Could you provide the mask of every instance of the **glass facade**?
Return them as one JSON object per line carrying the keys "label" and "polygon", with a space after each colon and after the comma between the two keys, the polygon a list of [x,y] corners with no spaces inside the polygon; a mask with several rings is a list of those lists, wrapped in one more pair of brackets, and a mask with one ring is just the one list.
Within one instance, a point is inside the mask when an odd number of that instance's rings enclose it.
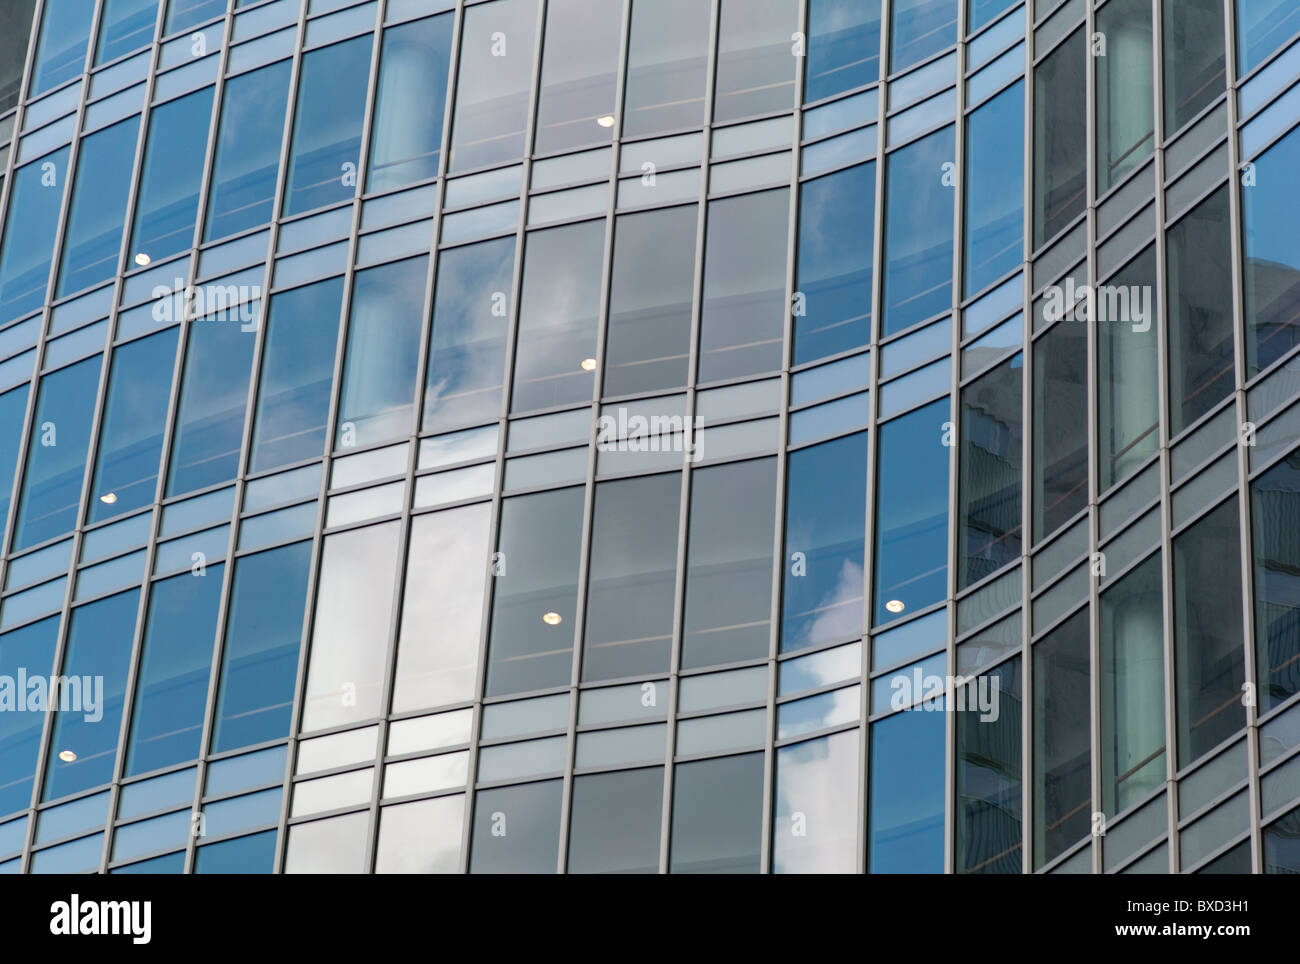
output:
{"label": "glass facade", "polygon": [[1300,242],[1300,13],[1286,0],[10,0],[0,22],[0,873],[1267,873],[1300,871]]}

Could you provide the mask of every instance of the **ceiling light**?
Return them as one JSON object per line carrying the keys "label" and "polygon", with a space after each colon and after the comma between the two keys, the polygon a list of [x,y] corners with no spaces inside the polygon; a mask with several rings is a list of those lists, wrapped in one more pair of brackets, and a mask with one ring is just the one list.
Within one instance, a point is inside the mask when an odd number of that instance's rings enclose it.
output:
{"label": "ceiling light", "polygon": [[144,266],[150,264],[151,260],[150,256],[143,252],[135,254],[134,260],[137,265]]}
{"label": "ceiling light", "polygon": [[613,115],[604,115],[596,118],[596,123],[603,128],[610,128],[615,124],[615,119]]}
{"label": "ceiling light", "polygon": [[886,610],[892,613],[901,613],[905,608],[905,604],[900,600],[895,599],[887,602],[885,605]]}
{"label": "ceiling light", "polygon": [[549,611],[542,616],[542,621],[548,625],[554,626],[559,624],[562,622],[562,618],[560,614],[554,611]]}
{"label": "ceiling light", "polygon": [[117,495],[113,492],[108,492],[100,497],[100,501],[106,504],[114,504],[117,500]]}
{"label": "ceiling light", "polygon": [[585,358],[581,363],[581,368],[585,371],[594,371],[597,364],[596,359],[592,358]]}
{"label": "ceiling light", "polygon": [[59,759],[68,763],[73,762],[77,759],[77,755],[72,750],[63,750],[58,755]]}

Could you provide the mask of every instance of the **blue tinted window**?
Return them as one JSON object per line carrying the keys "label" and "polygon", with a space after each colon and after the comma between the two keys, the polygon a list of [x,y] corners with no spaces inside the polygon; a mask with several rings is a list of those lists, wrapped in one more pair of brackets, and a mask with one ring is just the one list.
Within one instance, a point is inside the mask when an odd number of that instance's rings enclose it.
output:
{"label": "blue tinted window", "polygon": [[1020,556],[1021,529],[1022,415],[1022,356],[1018,353],[962,390],[961,406],[958,543],[958,590],[973,583]]}
{"label": "blue tinted window", "polygon": [[185,853],[182,851],[111,869],[110,874],[179,874],[183,873],[185,858]]}
{"label": "blue tinted window", "polygon": [[0,324],[40,307],[44,301],[60,212],[69,151],[66,147],[15,172],[3,238],[0,244]]}
{"label": "blue tinted window", "polygon": [[969,115],[966,197],[965,292],[969,297],[1022,263],[1024,203],[1023,155],[1024,103],[1023,82],[1018,82]]}
{"label": "blue tinted window", "polygon": [[880,623],[917,610],[947,595],[947,562],[949,446],[944,443],[949,419],[949,401],[944,399],[880,427],[879,477],[877,503],[875,622]]}
{"label": "blue tinted window", "polygon": [[[44,721],[44,712],[0,712],[0,815],[27,808],[30,804],[34,777]],[[56,616],[0,636],[0,675],[15,681],[21,669],[29,677],[48,676],[52,671],[60,619]],[[30,691],[14,693],[18,701],[29,698]]]}
{"label": "blue tinted window", "polygon": [[861,633],[862,621],[867,433],[858,434],[798,451],[789,457],[785,551],[782,651],[790,651],[843,639],[857,638]]}
{"label": "blue tinted window", "polygon": [[7,520],[10,500],[21,442],[29,390],[28,386],[24,385],[0,396],[0,520]]}
{"label": "blue tinted window", "polygon": [[419,257],[360,272],[355,279],[339,414],[338,446],[349,447],[409,434],[411,430],[428,259]]}
{"label": "blue tinted window", "polygon": [[516,240],[512,237],[444,251],[439,258],[433,310],[433,323],[424,400],[423,431],[436,431],[497,418],[501,411],[510,295]]}
{"label": "blue tinted window", "polygon": [[271,301],[255,416],[250,471],[259,471],[323,455],[343,289],[341,277],[277,294]]}
{"label": "blue tinted window", "polygon": [[146,631],[137,684],[125,775],[132,776],[193,759],[199,755],[215,631],[225,565],[219,564],[157,582],[152,586]]}
{"label": "blue tinted window", "polygon": [[895,73],[955,43],[957,39],[957,0],[892,0],[892,21],[890,71]]}
{"label": "blue tinted window", "polygon": [[152,336],[129,343],[115,351],[112,359],[108,395],[104,412],[96,468],[89,506],[89,521],[95,522],[150,504],[154,500],[171,384],[170,374],[174,366],[177,331],[174,327]]}
{"label": "blue tinted window", "polygon": [[102,64],[147,45],[153,37],[158,5],[156,0],[105,0],[101,18],[100,30],[95,63]]}
{"label": "blue tinted window", "polygon": [[63,256],[57,292],[57,297],[86,287],[116,274],[138,130],[138,119],[134,118],[84,138],[80,149],[69,217],[64,239]]}
{"label": "blue tinted window", "polygon": [[205,235],[206,241],[222,237],[268,222],[271,217],[290,77],[290,61],[286,60],[235,78],[228,82],[224,93]]}
{"label": "blue tinted window", "polygon": [[1300,30],[1300,9],[1293,0],[1238,0],[1236,5],[1239,57],[1238,76],[1244,75],[1261,63],[1286,40]]}
{"label": "blue tinted window", "polygon": [[237,473],[255,334],[236,320],[201,320],[191,322],[166,494],[171,496],[229,480]]}
{"label": "blue tinted window", "polygon": [[804,183],[801,190],[798,260],[798,293],[802,295],[802,305],[796,302],[794,364],[800,364],[868,344],[870,337],[872,290],[872,257],[875,196],[875,162],[869,162]]}
{"label": "blue tinted window", "polygon": [[90,604],[73,611],[61,674],[81,678],[83,689],[94,692],[94,709],[85,698],[65,710],[60,708],[55,718],[43,799],[52,800],[109,782],[113,776],[140,590],[132,590]]}
{"label": "blue tinted window", "polygon": [[386,190],[436,176],[438,170],[452,42],[453,16],[449,14],[385,29],[380,64],[380,78],[376,102],[367,188],[370,192]]}
{"label": "blue tinted window", "polygon": [[[372,37],[364,36],[309,53],[303,59],[283,213],[287,216],[353,197],[356,191],[356,172],[360,165],[361,132],[368,86]],[[428,92],[420,90],[421,104]]]}
{"label": "blue tinted window", "polygon": [[177,151],[172,148],[177,144],[201,144],[207,140],[213,89],[208,87],[156,108],[151,114],[137,201],[129,258],[133,264],[146,264],[190,248],[193,242],[204,156],[200,150]]}
{"label": "blue tinted window", "polygon": [[973,32],[991,21],[999,14],[1008,8],[1015,0],[968,0],[968,32]]}
{"label": "blue tinted window", "polygon": [[91,23],[95,4],[86,0],[45,0],[41,29],[27,97],[35,96],[83,73]]}
{"label": "blue tinted window", "polygon": [[45,376],[39,390],[36,415],[28,445],[28,462],[15,525],[13,549],[19,550],[70,531],[75,526],[100,371],[100,356],[94,356],[77,364]]}
{"label": "blue tinted window", "polygon": [[218,689],[218,696],[211,751],[221,752],[286,736],[289,731],[311,551],[309,540],[237,560]]}
{"label": "blue tinted window", "polygon": [[[169,0],[167,16],[164,29],[165,35],[180,31],[224,14],[226,10],[226,0]],[[234,6],[240,6],[239,1]]]}
{"label": "blue tinted window", "polygon": [[953,223],[953,194],[945,185],[945,165],[953,162],[954,130],[951,125],[890,155],[887,166],[883,324],[883,334],[893,334],[951,307]]}
{"label": "blue tinted window", "polygon": [[880,0],[809,0],[809,33],[804,98],[805,102],[812,102],[879,80],[880,18]]}
{"label": "blue tinted window", "polygon": [[268,874],[273,872],[277,832],[273,830],[221,842],[200,848],[197,853],[195,874]]}
{"label": "blue tinted window", "polygon": [[920,708],[890,716],[872,726],[871,751],[869,873],[942,873],[944,857],[945,712]]}
{"label": "blue tinted window", "polygon": [[1254,162],[1254,181],[1242,190],[1245,243],[1245,279],[1246,344],[1250,375],[1267,367],[1300,342],[1300,323],[1295,310],[1295,277],[1300,268],[1300,239],[1297,235],[1292,214],[1300,203],[1300,192],[1292,173],[1300,169],[1300,130],[1298,126]]}

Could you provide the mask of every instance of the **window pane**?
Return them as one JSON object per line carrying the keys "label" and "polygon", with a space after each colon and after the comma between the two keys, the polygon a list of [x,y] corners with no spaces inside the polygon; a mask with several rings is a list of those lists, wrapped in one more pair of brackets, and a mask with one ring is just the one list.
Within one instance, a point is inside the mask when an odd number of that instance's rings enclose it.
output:
{"label": "window pane", "polygon": [[[1164,123],[1166,136],[1174,133],[1217,98],[1224,90],[1225,76],[1224,14],[1221,0],[1163,0]],[[1243,73],[1249,68],[1242,65]]]}
{"label": "window pane", "polygon": [[1228,187],[1223,187],[1177,223],[1167,234],[1167,283],[1170,296],[1169,339],[1171,436],[1183,430],[1231,394],[1235,386],[1231,280],[1221,267],[1232,262]]}
{"label": "window pane", "polygon": [[632,0],[632,10],[622,136],[632,137],[701,126],[703,122],[711,12],[711,5],[692,0]]}
{"label": "window pane", "polygon": [[495,579],[486,695],[494,696],[569,684],[572,672],[572,651],[584,498],[582,488],[571,488],[503,500]]}
{"label": "window pane", "polygon": [[44,303],[63,193],[59,186],[63,184],[67,170],[69,148],[66,147],[20,169],[14,174],[4,234],[0,246],[0,324],[40,307]]}
{"label": "window pane", "polygon": [[1033,536],[1036,543],[1068,521],[1086,505],[1088,499],[1087,326],[1066,319],[1058,323],[1034,343],[1033,396]]}
{"label": "window pane", "polygon": [[98,355],[41,378],[35,416],[28,445],[27,466],[15,524],[12,550],[18,551],[69,531],[75,527],[102,359]]}
{"label": "window pane", "polygon": [[858,846],[857,819],[858,780],[858,732],[851,730],[820,739],[781,748],[776,751],[776,797],[773,832],[773,873],[855,873]]}
{"label": "window pane", "polygon": [[562,780],[552,781],[481,791],[476,794],[473,832],[469,869],[471,873],[552,874],[556,872],[559,847]]}
{"label": "window pane", "polygon": [[943,187],[944,165],[954,162],[954,128],[949,126],[890,155],[887,166],[883,334],[892,334],[952,307],[953,192]]}
{"label": "window pane", "polygon": [[536,43],[538,0],[500,0],[465,10],[461,41],[457,92],[453,120],[450,167],[457,171],[520,158],[525,152],[525,136]]}
{"label": "window pane", "polygon": [[801,188],[798,249],[798,286],[795,315],[794,364],[802,364],[870,343],[873,257],[872,253],[875,198],[875,162],[869,162],[804,183]]}
{"label": "window pane", "polygon": [[289,830],[284,873],[358,874],[366,871],[366,854],[369,838],[369,815],[365,811],[328,819],[295,825]]}
{"label": "window pane", "polygon": [[791,37],[797,28],[798,6],[796,0],[721,0],[714,116],[715,123],[792,108],[794,99],[794,74],[799,60],[791,54]]}
{"label": "window pane", "polygon": [[203,847],[197,851],[194,874],[268,874],[273,872],[276,837],[275,830],[237,838]]}
{"label": "window pane", "polygon": [[148,505],[154,501],[171,387],[171,373],[174,367],[178,329],[174,327],[127,344],[114,352],[87,521],[95,522]]}
{"label": "window pane", "polygon": [[[165,36],[222,15],[226,9],[226,0],[169,0],[167,17],[164,29]],[[248,0],[237,0],[235,7],[245,4]]]}
{"label": "window pane", "polygon": [[153,37],[158,5],[154,0],[106,0],[101,17],[100,31],[95,64],[104,64],[118,57],[149,44]]}
{"label": "window pane", "polygon": [[652,874],[658,872],[664,770],[658,767],[579,776],[574,779],[567,873],[575,874],[622,873]]}
{"label": "window pane", "polygon": [[355,280],[339,411],[337,446],[345,448],[411,434],[418,361],[418,349],[425,297],[428,258],[418,257],[357,273]]}
{"label": "window pane", "polygon": [[496,419],[501,414],[509,311],[515,255],[515,239],[511,237],[446,250],[439,254],[433,313],[433,323],[424,400],[422,431],[439,431]]}
{"label": "window pane", "polygon": [[1230,499],[1174,539],[1174,578],[1175,678],[1177,698],[1179,768],[1185,767],[1245,726],[1246,716],[1240,693],[1245,680],[1239,556],[1238,500]]}
{"label": "window pane", "polygon": [[45,0],[40,33],[28,93],[29,98],[83,74],[91,23],[95,5],[84,0]]}
{"label": "window pane", "polygon": [[1300,29],[1300,11],[1295,6],[1293,0],[1238,0],[1236,7],[1239,67],[1238,76],[1244,75],[1258,65]]}
{"label": "window pane", "polygon": [[459,794],[394,806],[384,807],[381,813],[375,872],[379,874],[394,873],[446,874],[459,872],[465,795]]}
{"label": "window pane", "polygon": [[584,642],[582,680],[592,681],[668,671],[674,618],[674,596],[681,475],[677,472],[597,484],[596,489]]}
{"label": "window pane", "polygon": [[491,503],[484,503],[416,517],[412,521],[393,703],[395,713],[474,699],[483,603],[487,577]]}
{"label": "window pane", "polygon": [[784,305],[789,197],[788,188],[713,201],[709,205],[704,270],[704,290],[700,337],[699,381],[705,382],[777,370],[782,366],[782,336],[786,309]]}
{"label": "window pane", "polygon": [[1033,647],[1034,744],[1034,867],[1041,867],[1087,835],[1092,817],[1089,728],[1082,723],[1090,718],[1088,612],[1085,608]]}
{"label": "window pane", "polygon": [[1106,55],[1092,58],[1097,65],[1096,88],[1097,124],[1097,193],[1103,193],[1146,160],[1154,150],[1153,108],[1152,33],[1150,0],[1114,0],[1097,12],[1097,27]]}
{"label": "window pane", "polygon": [[692,474],[682,666],[692,668],[766,657],[769,650],[773,531],[776,507],[776,460],[764,459],[701,469]]}
{"label": "window pane", "polygon": [[117,270],[121,238],[138,132],[138,117],[86,137],[82,142],[66,232],[56,297],[80,290],[114,275]]}
{"label": "window pane", "polygon": [[0,36],[0,113],[7,111],[18,103],[23,72],[24,71],[33,15],[37,0],[12,0],[6,7],[7,29]]}
{"label": "window pane", "polygon": [[1102,810],[1110,818],[1140,801],[1165,782],[1164,682],[1162,598],[1160,556],[1158,552],[1101,595],[1100,621]]}
{"label": "window pane", "polygon": [[43,798],[48,801],[110,782],[113,776],[139,597],[137,589],[89,604],[73,611],[62,667],[62,676],[89,677],[93,682],[94,708],[83,698],[78,707],[70,701],[69,709],[56,711]]}
{"label": "window pane", "polygon": [[540,95],[536,122],[535,153],[543,154],[609,142],[612,133],[615,102],[616,73],[622,37],[622,1],[618,0],[550,0],[547,6]]}
{"label": "window pane", "polygon": [[619,217],[616,224],[609,326],[606,350],[604,395],[613,396],[680,387],[687,382],[694,277],[697,206],[691,205]]}
{"label": "window pane", "polygon": [[1246,335],[1246,354],[1249,368],[1248,377],[1266,368],[1300,343],[1300,321],[1295,312],[1297,293],[1296,271],[1300,271],[1300,249],[1290,212],[1296,208],[1300,192],[1291,173],[1300,168],[1300,127],[1290,132],[1254,162],[1254,179],[1251,186],[1242,188],[1245,255],[1244,268]]}
{"label": "window pane", "polygon": [[146,633],[137,684],[125,775],[132,776],[193,759],[199,755],[217,618],[225,565],[214,565],[200,572],[188,572],[156,583],[152,586]]}
{"label": "window pane", "polygon": [[232,79],[225,85],[204,239],[213,240],[265,223],[271,219],[290,78],[290,61],[286,60]]}
{"label": "window pane", "polygon": [[256,472],[323,455],[343,289],[341,277],[277,294],[271,299],[255,414],[250,470]]}
{"label": "window pane", "polygon": [[302,723],[302,731],[327,728],[379,716],[388,644],[394,581],[397,574],[400,525],[396,522],[335,534],[324,540]]}
{"label": "window pane", "polygon": [[875,624],[881,624],[904,614],[910,614],[947,596],[949,446],[945,442],[950,426],[950,402],[946,398],[881,426],[877,502]]}
{"label": "window pane", "polygon": [[452,43],[453,14],[448,14],[388,28],[384,33],[379,84],[376,101],[367,192],[382,191],[434,177],[438,172]]}
{"label": "window pane", "polygon": [[941,873],[943,869],[944,781],[944,745],[945,713],[933,708],[919,708],[898,713],[872,725],[870,803],[869,873]]}
{"label": "window pane", "polygon": [[783,615],[781,649],[785,652],[860,637],[862,624],[867,432],[793,452],[789,457],[787,489]]}
{"label": "window pane", "polygon": [[969,4],[968,13],[968,32],[973,32],[991,21],[999,14],[1011,6],[1014,0],[968,0]]}
{"label": "window pane", "polygon": [[958,545],[958,590],[974,583],[1021,556],[1022,389],[1022,357],[1018,353],[962,390],[962,417],[960,443]]}
{"label": "window pane", "polygon": [[350,198],[356,194],[356,170],[361,162],[360,149],[371,57],[372,36],[364,35],[348,41],[310,52],[303,57],[286,190],[282,215],[288,216]]}
{"label": "window pane", "polygon": [[758,873],[760,869],[760,849],[762,833],[763,753],[753,753],[678,765],[675,772],[671,832],[670,872],[723,874]]}
{"label": "window pane", "polygon": [[1024,181],[1023,177],[1024,83],[1016,83],[971,114],[968,120],[965,269],[964,288],[967,297],[978,292],[1021,264],[1023,256]]}
{"label": "window pane", "polygon": [[1085,31],[1081,27],[1034,69],[1034,248],[1038,247],[1058,233],[1085,209],[1086,202],[1086,172],[1087,154],[1085,117],[1086,71]]}
{"label": "window pane", "polygon": [[[45,715],[33,712],[0,712],[0,815],[26,809],[30,804]],[[37,623],[29,625],[0,637],[0,674],[12,681],[23,671],[33,677],[46,675],[52,672],[60,620],[55,616]]]}
{"label": "window pane", "polygon": [[202,144],[207,140],[214,88],[208,87],[157,107],[151,114],[129,253],[134,264],[148,264],[187,249],[192,246],[204,160],[202,151],[176,151],[171,149],[174,144]]}
{"label": "window pane", "polygon": [[1022,690],[1019,656],[981,674],[974,683],[967,685],[964,707],[958,710],[956,724],[956,789],[955,866],[958,873],[1021,874],[1022,864]]}
{"label": "window pane", "polygon": [[594,377],[601,280],[599,267],[603,261],[605,221],[597,220],[528,234],[526,246],[511,409],[515,412],[591,400]]}
{"label": "window pane", "polygon": [[[1158,421],[1157,343],[1156,275],[1155,249],[1151,246],[1103,285],[1120,298],[1118,303],[1104,292],[1096,299],[1098,320],[1099,412],[1101,491],[1122,480],[1157,450],[1159,442]],[[1146,309],[1142,318],[1135,306],[1139,299]]]}
{"label": "window pane", "polygon": [[877,81],[879,77],[880,19],[880,0],[809,0],[809,37],[806,67],[804,102],[809,103]]}
{"label": "window pane", "polygon": [[0,396],[0,519],[7,519],[15,473],[18,469],[19,447],[22,441],[29,387],[25,384]]}
{"label": "window pane", "polygon": [[288,736],[293,701],[312,544],[308,541],[241,558],[236,563],[220,677],[211,752],[220,752]]}
{"label": "window pane", "polygon": [[1296,527],[1289,522],[1300,509],[1300,450],[1296,450],[1252,484],[1252,510],[1254,541],[1255,626],[1261,713],[1279,705],[1300,690],[1300,595],[1297,591],[1297,575],[1300,571],[1300,545],[1296,539]]}
{"label": "window pane", "polygon": [[957,39],[957,0],[892,0],[891,73],[895,73],[955,43]]}
{"label": "window pane", "polygon": [[166,494],[172,496],[229,480],[237,474],[255,334],[236,321],[202,320],[191,322]]}

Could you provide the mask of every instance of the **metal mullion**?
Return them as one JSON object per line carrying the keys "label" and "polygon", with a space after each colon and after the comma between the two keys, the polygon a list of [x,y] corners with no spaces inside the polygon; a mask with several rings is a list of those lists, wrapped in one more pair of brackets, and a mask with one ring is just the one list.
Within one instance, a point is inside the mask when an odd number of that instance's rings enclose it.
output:
{"label": "metal mullion", "polygon": [[[712,146],[712,131],[721,0],[709,0],[711,7],[706,59],[703,126],[701,132],[700,176],[695,243],[695,256],[686,394],[688,415],[694,415],[697,388],[704,293],[704,273],[707,232],[709,164]],[[677,624],[679,614],[675,613],[674,643],[670,657],[669,694],[665,719],[667,734],[660,827],[659,874],[667,874],[670,870],[671,839],[676,748],[677,707],[679,698],[681,645]],[[684,513],[679,507],[679,536],[690,529],[682,527],[689,513],[689,491],[683,490]],[[679,564],[683,549],[679,537]],[[631,27],[629,16],[628,35],[629,50]]]}
{"label": "metal mullion", "polygon": [[[1024,172],[1022,196],[1022,299],[1026,323],[1023,362],[1031,365],[1033,342],[1033,251],[1035,224],[1035,92],[1033,3],[1025,2],[1023,14],[1026,19],[1026,34],[1024,42],[1024,78],[1025,82],[1022,161]],[[1022,564],[1020,605],[1021,719],[1021,875],[1034,873],[1033,740],[1032,608],[1029,594],[1032,590],[1032,560]],[[958,365],[960,360],[961,326],[955,318],[953,327]],[[951,542],[955,559],[957,516],[954,509]],[[1091,426],[1089,421],[1089,479],[1093,477],[1092,463]],[[954,404],[960,425],[959,390],[954,389]],[[1026,404],[1022,398],[1022,414]],[[1091,359],[1087,363],[1091,372]]]}

